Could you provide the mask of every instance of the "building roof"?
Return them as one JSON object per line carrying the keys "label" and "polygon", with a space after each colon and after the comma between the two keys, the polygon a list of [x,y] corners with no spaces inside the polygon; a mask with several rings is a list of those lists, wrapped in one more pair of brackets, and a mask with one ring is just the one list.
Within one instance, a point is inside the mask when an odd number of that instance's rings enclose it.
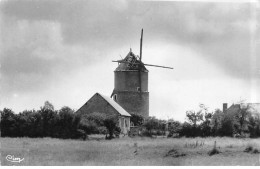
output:
{"label": "building roof", "polygon": [[139,70],[141,71],[148,72],[148,71],[141,61],[140,62],[139,56],[135,55],[130,49],[130,51],[124,59],[120,61],[129,62],[131,63],[120,63],[118,67],[117,67],[115,71],[139,71]]}
{"label": "building roof", "polygon": [[240,109],[240,104],[234,104],[230,106],[226,111],[227,113],[232,114],[238,112]]}
{"label": "building roof", "polygon": [[247,108],[249,108],[249,112],[251,112],[253,114],[260,114],[260,103],[242,103],[240,104],[234,104],[227,109],[227,113],[234,113],[242,109],[243,108],[249,107]]}
{"label": "building roof", "polygon": [[107,96],[105,96],[99,93],[96,93],[99,95],[111,105],[120,115],[125,116],[131,116],[127,111],[122,108],[119,104],[114,101],[114,100]]}

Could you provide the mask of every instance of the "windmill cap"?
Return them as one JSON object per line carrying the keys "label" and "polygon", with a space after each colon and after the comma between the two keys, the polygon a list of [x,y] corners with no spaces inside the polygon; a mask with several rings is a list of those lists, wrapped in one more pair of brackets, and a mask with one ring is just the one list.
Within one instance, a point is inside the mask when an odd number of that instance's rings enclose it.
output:
{"label": "windmill cap", "polygon": [[146,68],[139,59],[137,55],[135,55],[130,49],[130,51],[127,55],[122,61],[128,62],[130,63],[120,63],[118,67],[114,70],[117,71],[139,71],[148,72],[148,70]]}

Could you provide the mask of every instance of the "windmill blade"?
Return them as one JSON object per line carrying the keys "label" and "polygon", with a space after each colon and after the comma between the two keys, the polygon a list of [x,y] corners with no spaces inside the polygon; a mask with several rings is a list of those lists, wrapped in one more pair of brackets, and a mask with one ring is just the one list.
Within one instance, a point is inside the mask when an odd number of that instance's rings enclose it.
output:
{"label": "windmill blade", "polygon": [[171,67],[169,67],[157,65],[148,64],[140,63],[133,63],[125,61],[119,60],[115,61],[111,61],[114,62],[125,63],[137,65],[140,64],[147,66],[150,66],[163,68],[174,69]]}
{"label": "windmill blade", "polygon": [[163,68],[174,69],[171,67],[169,67],[157,65],[147,64],[143,64],[143,65],[157,67]]}
{"label": "windmill blade", "polygon": [[117,61],[112,60],[112,62],[127,63],[132,63],[127,61],[121,60],[115,60]]}

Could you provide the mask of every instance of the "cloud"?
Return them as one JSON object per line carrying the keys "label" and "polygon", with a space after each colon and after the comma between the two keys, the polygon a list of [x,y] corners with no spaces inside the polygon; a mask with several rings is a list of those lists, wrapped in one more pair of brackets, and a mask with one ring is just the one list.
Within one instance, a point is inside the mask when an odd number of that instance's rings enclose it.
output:
{"label": "cloud", "polygon": [[100,55],[101,57],[106,50],[100,51],[96,51],[83,44],[81,45],[67,45],[63,43],[63,39],[61,31],[60,23],[57,22],[40,20],[41,21],[35,21],[7,19],[0,24],[4,26],[1,31],[2,36],[0,49],[1,57],[0,55],[1,71],[0,70],[1,78],[1,93],[10,95],[13,92],[33,92],[41,90],[48,87],[51,83],[55,83],[59,79],[69,73],[76,70],[82,66],[91,66],[91,64],[96,62],[98,58],[92,57]]}
{"label": "cloud", "polygon": [[[152,64],[160,64],[174,66],[176,71],[182,71],[186,73],[176,74],[178,81],[191,80],[195,81],[209,79],[225,74],[226,76],[244,81],[259,78],[260,63],[259,58],[259,23],[259,10],[255,4],[251,3],[169,2],[129,1],[86,1],[80,0],[72,1],[50,0],[40,1],[20,0],[0,1],[0,22],[1,26],[0,37],[0,77],[1,85],[0,92],[6,96],[13,96],[14,92],[18,97],[21,93],[36,93],[43,90],[47,90],[67,78],[75,76],[79,72],[91,70],[99,76],[101,71],[98,71],[99,65],[109,62],[113,59],[125,56],[129,47],[133,48],[136,54],[139,48],[140,29],[144,27],[144,60]],[[103,82],[85,83],[91,85]],[[179,50],[176,54],[176,46],[180,46]],[[84,77],[83,73],[77,81]],[[172,81],[174,77],[166,77]],[[152,47],[151,53],[147,47]],[[159,60],[149,59],[155,57]],[[163,83],[169,81],[162,79]],[[199,65],[191,65],[195,62]],[[154,48],[154,44],[159,45]],[[182,50],[193,51],[188,52]],[[200,60],[200,62],[193,61]]]}

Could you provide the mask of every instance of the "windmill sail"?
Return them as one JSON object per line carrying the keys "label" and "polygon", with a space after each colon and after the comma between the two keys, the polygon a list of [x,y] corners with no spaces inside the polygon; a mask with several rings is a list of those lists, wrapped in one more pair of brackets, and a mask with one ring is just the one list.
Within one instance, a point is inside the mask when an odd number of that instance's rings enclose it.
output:
{"label": "windmill sail", "polygon": [[143,35],[143,28],[141,32],[140,46],[140,62],[142,59],[142,49]]}
{"label": "windmill sail", "polygon": [[111,61],[114,62],[122,63],[131,64],[138,65],[142,64],[140,65],[150,66],[163,68],[174,69],[171,67],[164,66],[149,64],[145,64],[141,62],[137,63],[139,62],[136,62],[134,63],[122,60],[118,60],[116,61]]}

